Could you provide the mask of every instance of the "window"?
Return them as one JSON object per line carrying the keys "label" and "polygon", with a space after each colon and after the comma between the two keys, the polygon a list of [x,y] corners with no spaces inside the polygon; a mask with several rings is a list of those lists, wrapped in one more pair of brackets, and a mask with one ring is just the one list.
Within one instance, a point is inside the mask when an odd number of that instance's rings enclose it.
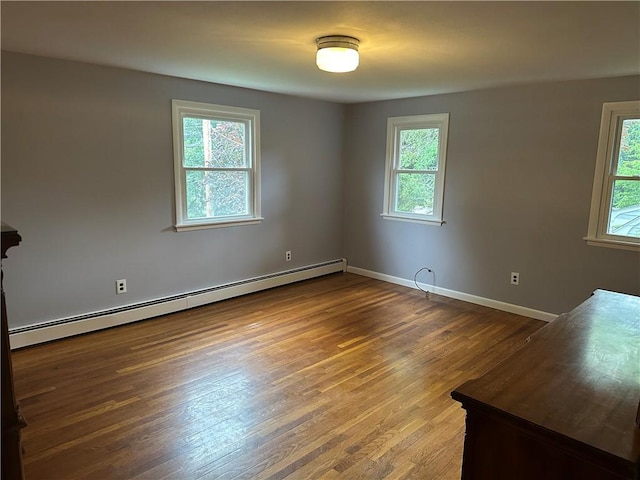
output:
{"label": "window", "polygon": [[387,127],[387,149],[384,208],[383,217],[439,225],[443,223],[442,217],[447,137],[449,114],[389,117]]}
{"label": "window", "polygon": [[640,250],[640,101],[605,103],[603,107],[600,130],[588,233],[585,239],[591,245],[636,250]]}
{"label": "window", "polygon": [[260,112],[256,110],[178,100],[172,100],[176,210],[176,231],[260,222],[259,165],[259,124]]}

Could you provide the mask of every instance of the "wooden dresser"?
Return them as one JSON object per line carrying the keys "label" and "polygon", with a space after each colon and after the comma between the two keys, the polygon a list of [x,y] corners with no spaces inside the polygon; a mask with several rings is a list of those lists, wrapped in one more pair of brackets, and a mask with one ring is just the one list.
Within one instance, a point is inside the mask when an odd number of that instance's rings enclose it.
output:
{"label": "wooden dresser", "polygon": [[[20,412],[19,406],[15,396],[9,338],[4,289],[2,287],[1,296],[1,369],[1,406],[2,418],[1,479],[6,480],[19,480],[23,478],[22,457],[22,450],[20,438],[20,431],[26,424]],[[2,223],[1,228],[1,257],[6,259],[6,253],[9,248],[18,245],[22,239],[14,228]]]}
{"label": "wooden dresser", "polygon": [[599,480],[640,479],[640,430],[636,423],[640,399],[640,297],[598,290],[590,298],[569,313],[561,315],[531,337],[523,347],[483,376],[466,382],[450,394],[467,410],[462,475],[462,480]]}

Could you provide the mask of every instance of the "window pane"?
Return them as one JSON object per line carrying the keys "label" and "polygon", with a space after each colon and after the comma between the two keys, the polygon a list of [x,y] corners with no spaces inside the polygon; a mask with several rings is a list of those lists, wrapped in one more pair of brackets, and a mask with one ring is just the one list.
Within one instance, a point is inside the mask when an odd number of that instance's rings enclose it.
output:
{"label": "window pane", "polygon": [[435,187],[435,174],[422,174],[400,173],[397,177],[396,211],[401,212],[428,215],[433,215]]}
{"label": "window pane", "polygon": [[438,166],[439,128],[427,128],[423,129],[400,130],[400,137],[399,164],[399,169],[432,170],[437,170]]}
{"label": "window pane", "polygon": [[187,219],[209,218],[219,216],[235,216],[248,214],[248,172],[227,172],[199,171],[186,171],[187,199]]}
{"label": "window pane", "polygon": [[246,167],[246,139],[245,124],[240,122],[213,120],[185,117],[183,121],[184,153],[184,167],[204,167],[223,168]]}
{"label": "window pane", "polygon": [[628,236],[640,238],[640,180],[615,180],[613,185],[612,206],[610,213],[607,233],[615,235]]}
{"label": "window pane", "polygon": [[184,146],[183,165],[189,167],[200,167],[204,166],[204,149],[202,123],[202,119],[192,118],[183,118],[183,136]]}
{"label": "window pane", "polygon": [[617,175],[622,176],[640,176],[640,119],[625,119],[622,124],[619,153],[617,167]]}

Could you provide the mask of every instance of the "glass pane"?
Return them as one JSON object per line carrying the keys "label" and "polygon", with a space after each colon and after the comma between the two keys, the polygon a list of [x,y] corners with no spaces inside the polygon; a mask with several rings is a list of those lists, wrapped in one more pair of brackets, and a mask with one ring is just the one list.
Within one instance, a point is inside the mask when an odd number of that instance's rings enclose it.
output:
{"label": "glass pane", "polygon": [[186,167],[243,168],[247,166],[245,125],[243,122],[223,121],[185,117],[183,121],[184,157],[183,164]]}
{"label": "glass pane", "polygon": [[613,185],[612,206],[610,213],[607,233],[615,235],[627,236],[640,238],[640,180],[615,180]]}
{"label": "glass pane", "polygon": [[622,124],[619,153],[617,167],[617,175],[622,176],[640,176],[640,119],[625,119]]}
{"label": "glass pane", "polygon": [[435,191],[435,174],[423,174],[399,173],[397,179],[396,211],[401,212],[426,215],[432,215],[433,211]]}
{"label": "glass pane", "polygon": [[432,170],[437,170],[438,164],[439,128],[428,128],[424,129],[400,130],[400,137],[399,160],[399,169]]}
{"label": "glass pane", "polygon": [[187,167],[200,167],[204,166],[204,154],[202,120],[195,118],[183,118],[183,165]]}
{"label": "glass pane", "polygon": [[248,172],[225,172],[199,171],[186,171],[187,219],[210,218],[224,216],[248,215]]}

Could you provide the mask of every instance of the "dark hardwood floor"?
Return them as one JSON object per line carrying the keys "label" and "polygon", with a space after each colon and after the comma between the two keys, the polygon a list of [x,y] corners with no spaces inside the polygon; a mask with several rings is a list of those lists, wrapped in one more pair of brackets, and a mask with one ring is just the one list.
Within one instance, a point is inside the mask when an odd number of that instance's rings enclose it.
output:
{"label": "dark hardwood floor", "polygon": [[356,275],[339,273],[226,301],[180,313],[16,351],[13,358],[17,393],[28,425],[23,431],[26,480],[87,479],[335,479],[460,479],[465,412],[449,393],[464,381],[480,375],[518,348],[543,322],[445,298]]}

